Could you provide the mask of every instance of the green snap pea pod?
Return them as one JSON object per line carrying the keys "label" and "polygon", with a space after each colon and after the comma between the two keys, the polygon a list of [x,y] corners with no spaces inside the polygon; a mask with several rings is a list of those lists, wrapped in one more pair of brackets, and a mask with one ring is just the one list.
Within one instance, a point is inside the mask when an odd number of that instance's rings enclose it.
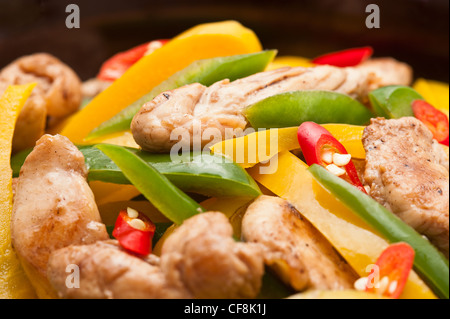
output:
{"label": "green snap pea pod", "polygon": [[[249,197],[253,198],[261,194],[259,187],[243,168],[229,160],[223,157],[215,155],[196,153],[189,154],[178,161],[172,161],[169,154],[153,154],[143,151],[131,148],[126,148],[130,151],[135,154],[146,162],[150,164],[179,188],[186,192],[196,193],[207,196],[220,197],[229,197],[236,196]],[[94,145],[83,146],[78,147],[81,152],[84,156],[86,165],[88,169],[88,181],[100,181],[118,184],[130,184],[130,182],[124,175],[118,166],[107,156]],[[11,163],[14,177],[18,177],[20,169],[31,150],[27,150],[17,154],[11,158]]]}
{"label": "green snap pea pod", "polygon": [[423,100],[423,97],[416,91],[413,88],[405,86],[394,85],[392,86],[388,86],[377,89],[369,93],[369,99],[373,108],[373,109],[377,116],[386,118],[388,119],[414,116],[411,105],[414,100]]}
{"label": "green snap pea pod", "polygon": [[415,249],[415,253],[414,268],[435,292],[441,298],[449,299],[449,262],[429,241],[424,238],[411,227],[372,198],[359,190],[342,179],[329,172],[324,168],[318,165],[314,164],[309,169],[318,182],[355,213],[382,234],[390,243],[405,242]]}
{"label": "green snap pea pod", "polygon": [[277,50],[268,50],[249,54],[237,55],[226,57],[220,57],[196,61],[173,75],[154,88],[150,92],[139,99],[110,119],[104,122],[88,134],[86,140],[89,140],[113,133],[128,130],[130,126],[132,119],[142,106],[145,103],[152,100],[160,93],[193,83],[200,83],[206,86],[209,86],[218,81],[225,79],[232,81],[241,78],[263,71],[276,55]]}
{"label": "green snap pea pod", "polygon": [[308,91],[295,91],[274,95],[258,102],[248,107],[244,110],[244,114],[251,125],[254,129],[267,128],[277,128],[297,126],[307,121],[312,121],[319,124],[330,123],[344,123],[358,125],[363,125],[368,123],[373,114],[369,109],[356,100],[347,95],[330,91],[314,90]]}
{"label": "green snap pea pod", "polygon": [[179,225],[186,219],[205,211],[200,205],[174,185],[163,175],[158,172],[155,168],[128,149],[120,146],[108,144],[102,144],[96,146],[113,161],[121,170],[127,179],[167,218],[173,222]]}

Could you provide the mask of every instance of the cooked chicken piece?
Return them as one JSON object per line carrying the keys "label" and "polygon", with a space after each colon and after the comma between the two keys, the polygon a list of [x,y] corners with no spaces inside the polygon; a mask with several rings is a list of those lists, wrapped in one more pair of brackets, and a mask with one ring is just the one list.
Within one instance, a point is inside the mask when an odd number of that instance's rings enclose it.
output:
{"label": "cooked chicken piece", "polygon": [[37,84],[22,110],[17,121],[13,143],[13,153],[34,146],[35,142],[44,134],[45,128],[58,123],[65,117],[76,111],[79,107],[81,100],[81,81],[72,69],[53,56],[44,53],[40,53],[22,57],[0,70],[0,94],[5,90],[8,85],[15,85],[26,84],[35,82]]}
{"label": "cooked chicken piece", "polygon": [[21,169],[15,190],[14,201],[11,225],[13,247],[24,262],[28,264],[44,277],[46,277],[48,256],[54,251],[71,244],[87,244],[109,238],[104,224],[102,224],[93,194],[86,181],[87,171],[82,153],[65,137],[59,135],[53,136],[45,135],[38,140],[36,146],[26,159]]}
{"label": "cooked chicken piece", "polygon": [[[73,245],[55,251],[50,257],[48,264],[48,279],[61,298],[80,299],[142,299],[146,298],[153,299],[168,299],[191,298],[192,294],[182,287],[170,287],[159,265],[159,258],[153,255],[150,262],[129,254],[121,249],[116,240],[107,240],[88,245]],[[72,286],[65,284],[69,274],[65,271],[68,265],[76,265],[79,270],[79,282],[74,283],[78,286]]]}
{"label": "cooked chicken piece", "polygon": [[22,150],[34,147],[36,142],[41,136],[45,134],[47,115],[46,104],[44,99],[39,95],[33,95],[27,100],[18,117],[15,128],[12,145],[12,153],[14,154]]}
{"label": "cooked chicken piece", "polygon": [[[143,149],[154,152],[168,152],[176,144],[180,142],[179,146],[193,148],[203,147],[208,143],[226,138],[226,129],[230,128],[236,131],[243,131],[248,123],[242,112],[244,108],[272,95],[295,90],[327,90],[346,94],[365,103],[370,90],[385,84],[404,84],[407,80],[408,66],[394,60],[374,60],[362,66],[353,68],[340,68],[329,66],[283,68],[259,73],[231,82],[223,80],[207,87],[197,83],[189,85],[170,91],[164,92],[151,101],[145,104],[134,118],[131,125],[131,129],[135,140]],[[195,143],[194,139],[198,139],[200,143]],[[214,133],[208,130],[215,129]]]}
{"label": "cooked chicken piece", "polygon": [[370,90],[376,89],[380,87],[391,85],[403,85],[408,86],[412,83],[413,77],[413,73],[412,69],[408,64],[400,62],[392,58],[374,58],[366,61],[362,63],[355,68],[366,71],[374,74],[370,83]]}
{"label": "cooked chicken piece", "polygon": [[[366,163],[364,175],[364,182],[370,186],[370,195],[379,202],[420,233],[424,235],[448,257],[449,245],[449,183],[448,158],[443,150],[437,144],[428,128],[418,120],[412,117],[387,120],[382,118],[372,119],[371,124],[365,130],[363,136],[363,142],[366,153]],[[447,168],[439,163],[447,161]]]}
{"label": "cooked chicken piece", "polygon": [[[46,104],[44,98],[40,95],[32,93],[25,103],[17,119],[17,120],[14,132],[12,147],[12,155],[22,150],[33,147],[35,143],[45,132],[47,116]],[[4,82],[3,83],[0,78],[0,97],[9,85],[8,83]]]}
{"label": "cooked chicken piece", "polygon": [[68,66],[56,58],[49,54],[43,53],[38,53],[31,55],[22,57],[16,60],[4,68],[0,73],[0,80],[10,84],[25,84],[34,82],[38,83],[33,93],[41,95],[46,100],[47,112],[49,116],[60,118],[67,116],[76,111],[80,105],[81,97],[81,81],[74,71]]}
{"label": "cooked chicken piece", "polygon": [[326,239],[292,206],[285,200],[278,197],[260,195],[248,208],[242,221],[242,236],[245,241],[260,244],[264,251],[264,260],[266,264],[274,269],[286,283],[291,285],[295,290],[302,290],[310,288],[333,290],[352,288],[354,282],[358,277],[354,271],[340,256]]}
{"label": "cooked chicken piece", "polygon": [[[131,128],[136,142],[145,150],[157,152],[169,151],[173,145],[182,139],[186,146],[193,146],[193,132],[198,125],[201,135],[203,147],[214,138],[221,139],[225,136],[225,128],[231,128],[244,130],[248,123],[242,111],[245,107],[272,95],[295,90],[329,90],[347,94],[359,99],[367,95],[369,82],[371,76],[351,68],[339,68],[328,66],[320,66],[312,68],[284,68],[255,74],[248,77],[231,82],[224,80],[218,82],[208,87],[196,83],[163,93],[144,105],[132,121]],[[204,136],[203,132],[209,128],[215,128],[221,136]]]}
{"label": "cooked chicken piece", "polygon": [[233,232],[232,227],[224,214],[216,212],[210,212],[197,215],[189,219],[167,239],[162,248],[161,265],[168,281],[178,285],[182,284],[197,298],[255,298],[260,290],[264,266],[262,252],[259,246],[253,244],[236,242],[232,237]]}
{"label": "cooked chicken piece", "polygon": [[[251,298],[256,296],[259,291],[264,268],[261,248],[253,244],[235,242],[232,237],[232,228],[224,214],[215,212],[207,212],[193,217],[185,221],[164,243],[160,259],[152,254],[148,260],[143,260],[118,248],[114,241],[98,242],[92,245],[72,246],[54,252],[50,257],[48,275],[50,281],[61,297],[70,298]],[[66,266],[72,264],[78,266],[80,271],[80,288],[75,289],[67,287],[65,282],[67,277]]]}

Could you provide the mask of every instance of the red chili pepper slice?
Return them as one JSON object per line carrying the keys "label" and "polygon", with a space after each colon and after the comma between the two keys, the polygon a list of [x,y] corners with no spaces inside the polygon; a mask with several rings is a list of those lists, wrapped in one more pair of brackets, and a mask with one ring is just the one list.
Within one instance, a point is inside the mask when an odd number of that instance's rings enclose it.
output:
{"label": "red chili pepper slice", "polygon": [[128,215],[127,210],[121,210],[117,219],[112,233],[122,247],[127,250],[133,253],[144,256],[151,253],[152,240],[156,227],[147,216],[140,212],[139,213],[137,218],[144,222],[145,226],[143,229],[138,229],[132,226],[130,223],[134,218],[132,218]]}
{"label": "red chili pepper slice", "polygon": [[[378,266],[373,268],[369,276],[373,276],[375,271],[379,272],[377,277],[381,280],[386,276],[388,279],[386,289],[384,290],[383,295],[391,298],[399,298],[403,290],[414,262],[415,252],[411,246],[404,242],[400,242],[391,245],[385,249],[377,260],[375,265]],[[369,280],[366,287],[366,291],[371,292],[377,292],[377,288]]]}
{"label": "red chili pepper slice", "polygon": [[449,146],[449,121],[447,117],[444,113],[437,109],[433,106],[425,101],[421,100],[415,100],[412,104],[412,109],[415,116],[418,119],[428,127],[433,134],[433,137],[440,143]]}
{"label": "red chili pepper slice", "polygon": [[[322,158],[325,151],[332,151],[333,153],[344,154],[348,154],[345,148],[337,139],[333,137],[331,133],[321,126],[313,122],[304,122],[298,127],[297,136],[303,154],[308,165],[317,164],[326,167],[328,164],[324,162]],[[359,178],[356,168],[351,160],[348,164],[344,166],[346,173],[346,175],[341,176],[347,181],[355,186],[363,192],[367,193]]]}
{"label": "red chili pepper slice", "polygon": [[140,59],[144,56],[149,54],[166,44],[170,40],[165,39],[161,40],[155,40],[135,47],[124,52],[117,53],[109,59],[104,62],[97,76],[98,79],[106,81],[113,81],[117,79],[130,67]]}
{"label": "red chili pepper slice", "polygon": [[312,63],[316,64],[325,65],[330,65],[340,67],[348,67],[355,66],[363,62],[372,56],[373,52],[372,47],[366,46],[368,47],[354,48],[330,53],[317,57],[312,60]]}

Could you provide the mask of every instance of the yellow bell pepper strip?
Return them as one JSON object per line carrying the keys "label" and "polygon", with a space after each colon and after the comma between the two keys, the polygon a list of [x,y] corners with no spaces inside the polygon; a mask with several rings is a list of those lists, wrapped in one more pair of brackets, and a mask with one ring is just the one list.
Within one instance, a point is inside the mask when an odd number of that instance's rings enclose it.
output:
{"label": "yellow bell pepper strip", "polygon": [[374,90],[369,93],[369,99],[376,116],[383,117],[388,119],[414,116],[411,105],[416,100],[423,100],[423,97],[416,91],[410,87],[398,85],[394,85],[390,86],[387,86]]}
{"label": "yellow bell pepper strip", "polygon": [[434,106],[438,109],[443,112],[449,117],[449,84],[437,81],[420,78],[414,82],[412,87],[421,95],[422,95],[427,102]]}
{"label": "yellow bell pepper strip", "polygon": [[[242,40],[242,43],[245,47],[248,52],[255,52],[261,50],[261,44],[258,38],[253,31],[243,26],[239,22],[232,20],[228,20],[224,21],[218,22],[199,24],[187,30],[176,36],[173,40],[179,40],[191,37],[196,35],[213,34],[230,34]],[[254,51],[255,48],[260,48]]]}
{"label": "yellow bell pepper strip", "polygon": [[294,56],[279,56],[281,57],[277,57],[267,66],[266,71],[277,69],[285,67],[313,67],[316,65],[310,61],[310,59],[302,57]]}
{"label": "yellow bell pepper strip", "polygon": [[102,143],[107,144],[112,144],[127,147],[136,148],[140,148],[140,146],[136,143],[130,130],[129,129],[124,131],[108,134],[99,138],[94,139],[98,144]]}
{"label": "yellow bell pepper strip", "polygon": [[344,124],[322,124],[322,126],[328,131],[345,147],[349,154],[351,154],[353,159],[365,159],[365,151],[362,142],[362,137],[365,127],[366,126],[360,126]]}
{"label": "yellow bell pepper strip", "polygon": [[163,245],[165,241],[179,226],[180,225],[174,224],[173,224],[167,228],[162,236],[158,240],[153,248],[153,254],[155,254],[157,256],[161,256],[162,248]]}
{"label": "yellow bell pepper strip", "polygon": [[447,299],[449,298],[449,262],[431,243],[412,228],[368,195],[361,192],[330,172],[318,165],[313,165],[308,169],[320,183],[340,201],[349,208],[352,212],[360,217],[382,234],[390,243],[405,242],[414,248],[416,255],[414,261],[414,268],[435,291],[440,296]]}
{"label": "yellow bell pepper strip", "polygon": [[96,146],[111,159],[120,169],[125,176],[156,208],[170,220],[179,225],[186,219],[204,211],[201,206],[171,183],[166,177],[161,174],[151,165],[127,149],[116,145],[106,144]]}
{"label": "yellow bell pepper strip", "polygon": [[[258,182],[282,198],[286,199],[322,233],[356,272],[361,276],[367,276],[366,268],[369,264],[374,264],[382,252],[389,244],[380,233],[355,214],[319,184],[308,170],[308,166],[294,155],[289,152],[283,152],[278,155],[278,169],[272,174],[260,174],[260,163],[247,171]],[[436,298],[428,286],[419,278],[415,272],[411,272],[401,298]],[[362,193],[352,186],[357,192]]]}
{"label": "yellow bell pepper strip", "polygon": [[130,129],[131,122],[136,113],[141,109],[142,105],[152,100],[159,94],[166,91],[172,90],[185,85],[193,83],[199,83],[206,86],[210,86],[216,82],[225,79],[232,81],[264,70],[266,66],[273,58],[277,54],[274,50],[253,53],[199,60],[194,62],[187,67],[177,72],[155,87],[149,92],[128,106],[110,119],[104,122],[93,130],[86,138],[86,140],[92,140],[102,136]]}
{"label": "yellow bell pepper strip", "polygon": [[13,203],[12,180],[12,171],[10,165],[10,160],[13,134],[16,120],[20,111],[36,84],[14,86],[9,86],[0,99],[0,299],[14,298],[15,299],[27,299],[36,297],[34,290],[25,273],[16,254],[11,245],[11,238],[10,225]]}
{"label": "yellow bell pepper strip", "polygon": [[88,183],[90,187],[93,192],[96,202],[98,206],[106,204],[111,202],[118,201],[125,201],[130,200],[140,195],[140,191],[136,189],[135,185],[126,185],[116,184],[99,181],[92,181]]}
{"label": "yellow bell pepper strip", "polygon": [[268,97],[245,108],[243,112],[251,126],[255,129],[262,129],[298,126],[306,121],[311,121],[319,124],[328,123],[342,123],[356,125],[364,125],[368,123],[373,114],[369,109],[356,100],[345,94],[330,91],[316,90],[309,90],[305,91],[295,91],[278,94]]}
{"label": "yellow bell pepper strip", "polygon": [[288,128],[272,129],[259,131],[240,137],[226,140],[214,144],[210,149],[213,154],[222,155],[226,157],[245,168],[251,167],[260,162],[263,162],[268,160],[281,151],[288,150],[298,149],[299,145],[296,137],[297,131],[297,127],[292,127]]}
{"label": "yellow bell pepper strip", "polygon": [[255,34],[250,30],[235,22],[226,21],[208,24],[189,31],[173,39],[159,49],[141,59],[130,67],[120,78],[115,81],[68,121],[61,134],[67,137],[74,143],[83,143],[86,136],[95,128],[150,91],[157,85],[175,73],[197,60],[215,57],[256,52],[262,50],[261,44]]}
{"label": "yellow bell pepper strip", "polygon": [[[245,168],[251,167],[258,163],[268,161],[279,152],[288,151],[299,149],[297,134],[298,127],[282,128],[259,131],[240,137],[226,140],[215,144],[210,148],[212,153],[225,156]],[[364,130],[364,126],[360,126],[344,124],[322,124],[321,126],[328,130],[347,150],[355,159],[365,159],[365,151],[362,142],[362,135]]]}

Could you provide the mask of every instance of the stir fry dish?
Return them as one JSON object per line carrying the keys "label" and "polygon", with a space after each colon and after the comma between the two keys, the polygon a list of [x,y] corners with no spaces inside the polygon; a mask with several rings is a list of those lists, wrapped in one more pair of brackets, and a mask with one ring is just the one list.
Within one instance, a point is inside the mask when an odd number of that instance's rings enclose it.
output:
{"label": "stir fry dish", "polygon": [[0,70],[0,298],[159,299],[325,299],[332,298],[359,299],[449,299],[449,84],[414,76],[414,67],[390,57],[379,57],[372,47],[347,48],[315,57],[279,56],[276,48],[264,48],[255,33],[234,20],[197,25],[170,39],[152,40],[116,54],[99,66],[96,77],[83,82],[72,68],[53,55],[41,52],[18,58]]}

